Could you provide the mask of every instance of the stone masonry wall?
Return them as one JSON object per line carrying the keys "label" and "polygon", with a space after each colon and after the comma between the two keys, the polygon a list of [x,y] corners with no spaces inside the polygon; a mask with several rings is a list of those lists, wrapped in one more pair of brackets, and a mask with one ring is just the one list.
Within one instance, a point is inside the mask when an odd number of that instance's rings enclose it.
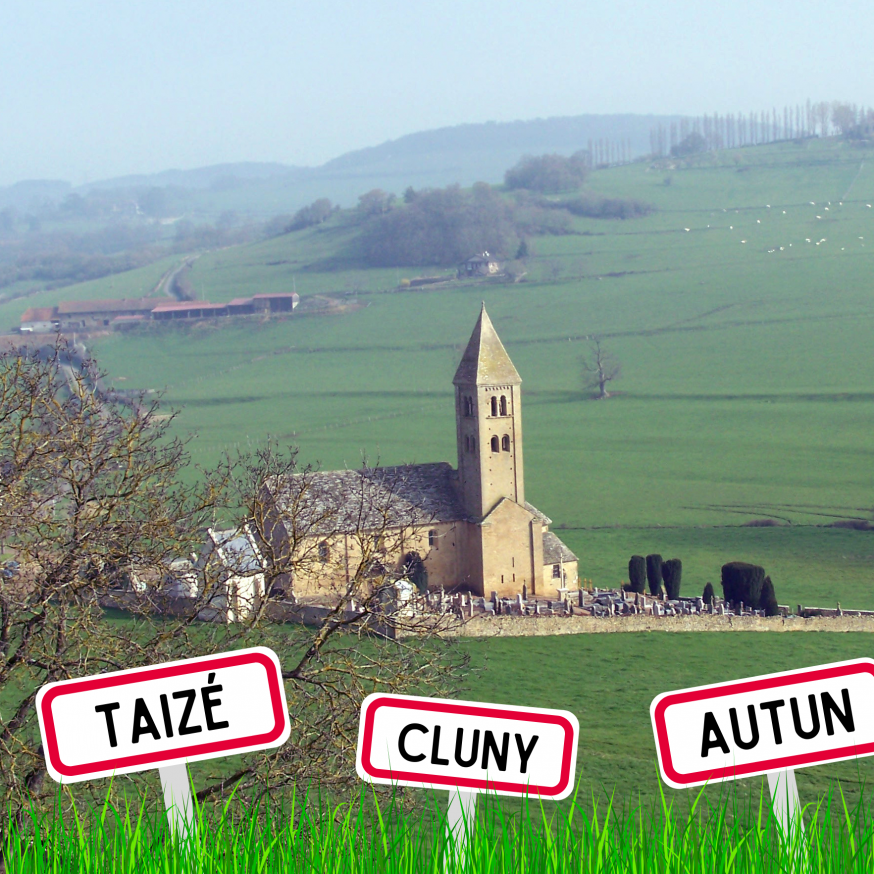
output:
{"label": "stone masonry wall", "polygon": [[453,633],[460,637],[539,636],[568,634],[660,631],[668,632],[737,631],[772,632],[874,632],[874,618],[848,616],[801,618],[796,616],[767,618],[763,617],[719,615],[673,616],[658,617],[642,615],[614,617],[568,616],[489,616],[474,617],[456,625]]}

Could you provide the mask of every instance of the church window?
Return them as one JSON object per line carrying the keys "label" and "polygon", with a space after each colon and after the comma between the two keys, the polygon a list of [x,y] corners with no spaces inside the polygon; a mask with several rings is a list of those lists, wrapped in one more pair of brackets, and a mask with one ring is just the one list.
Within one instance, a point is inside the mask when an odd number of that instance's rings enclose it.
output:
{"label": "church window", "polygon": [[500,399],[500,416],[507,416],[508,414],[507,401],[506,396],[502,395]]}
{"label": "church window", "polygon": [[560,564],[554,564],[552,567],[552,577],[560,579],[561,577],[561,568]]}
{"label": "church window", "polygon": [[470,444],[471,452],[474,452],[476,449],[476,440],[475,436],[471,436],[470,439]]}
{"label": "church window", "polygon": [[508,435],[504,435],[501,442],[503,451],[508,452],[510,451],[510,439]]}
{"label": "church window", "polygon": [[429,530],[428,535],[428,543],[429,547],[435,547],[437,543],[437,534],[436,530]]}
{"label": "church window", "polygon": [[320,562],[325,563],[329,560],[330,556],[330,550],[328,542],[323,540],[319,543],[318,548],[318,557]]}
{"label": "church window", "polygon": [[499,439],[496,435],[491,438],[491,451],[496,453],[500,451]]}
{"label": "church window", "polygon": [[472,417],[474,414],[474,405],[473,398],[469,396],[463,397],[464,411],[464,417]]}
{"label": "church window", "polygon": [[493,396],[491,398],[491,415],[497,418],[498,414],[498,402],[497,397]]}

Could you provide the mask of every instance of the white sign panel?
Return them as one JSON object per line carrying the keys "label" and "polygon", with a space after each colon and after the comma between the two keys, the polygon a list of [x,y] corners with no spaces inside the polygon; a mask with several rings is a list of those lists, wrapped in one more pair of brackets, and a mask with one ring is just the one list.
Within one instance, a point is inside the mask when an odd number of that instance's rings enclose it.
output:
{"label": "white sign panel", "polygon": [[132,772],[278,746],[288,738],[290,729],[280,665],[273,651],[261,647],[48,684],[38,692],[36,703],[48,771],[58,782],[71,783],[99,777]]}
{"label": "white sign panel", "polygon": [[453,789],[509,795],[533,795],[558,800],[573,792],[578,730],[576,716],[566,711],[515,707],[460,701],[377,694],[369,696],[362,704],[357,760],[358,775],[365,781],[428,788]]}
{"label": "white sign panel", "polygon": [[666,693],[657,697],[650,708],[662,778],[671,786],[680,788],[874,755],[874,659],[861,659]]}

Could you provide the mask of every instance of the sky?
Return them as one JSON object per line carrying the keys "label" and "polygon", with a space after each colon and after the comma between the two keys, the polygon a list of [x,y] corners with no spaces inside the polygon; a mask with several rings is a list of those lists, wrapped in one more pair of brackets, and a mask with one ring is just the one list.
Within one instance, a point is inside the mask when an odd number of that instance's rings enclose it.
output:
{"label": "sky", "polygon": [[717,4],[694,0],[516,0],[511,4],[494,0],[158,0],[4,0],[0,5],[0,186],[24,179],[64,179],[77,184],[113,176],[240,161],[269,161],[314,166],[340,154],[418,131],[463,123],[599,113],[688,114],[759,110],[812,100],[839,100],[874,106],[873,3],[869,0],[738,0]]}

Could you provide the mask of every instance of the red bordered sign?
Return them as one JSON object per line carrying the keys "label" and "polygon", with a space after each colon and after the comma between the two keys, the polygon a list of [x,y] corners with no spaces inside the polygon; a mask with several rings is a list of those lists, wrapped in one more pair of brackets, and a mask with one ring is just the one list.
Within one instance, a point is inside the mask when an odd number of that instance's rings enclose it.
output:
{"label": "red bordered sign", "polygon": [[662,777],[669,785],[680,788],[874,755],[874,659],[860,659],[671,692],[656,697],[651,706],[651,717]]}
{"label": "red bordered sign", "polygon": [[517,707],[471,702],[391,695],[373,694],[362,703],[356,768],[362,780],[378,783],[514,795],[532,794],[559,801],[573,791],[579,727],[576,717],[567,711]]}
{"label": "red bordered sign", "polygon": [[279,658],[268,648],[256,648],[48,684],[39,690],[36,703],[48,771],[56,781],[68,783],[279,746],[289,737],[290,729]]}

